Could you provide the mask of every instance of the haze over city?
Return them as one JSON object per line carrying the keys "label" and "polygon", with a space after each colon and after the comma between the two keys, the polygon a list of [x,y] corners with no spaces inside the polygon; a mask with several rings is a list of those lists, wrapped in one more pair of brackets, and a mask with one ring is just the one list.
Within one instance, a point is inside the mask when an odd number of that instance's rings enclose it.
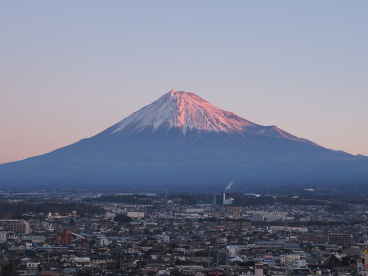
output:
{"label": "haze over city", "polygon": [[275,125],[299,137],[308,139],[325,147],[350,153],[368,155],[368,129],[365,121],[368,116],[366,105],[368,101],[366,72],[368,61],[366,27],[368,2],[325,1],[312,4],[308,1],[230,1],[184,1],[126,2],[112,1],[107,4],[95,1],[61,2],[27,1],[1,1],[0,6],[0,91],[0,163],[6,163],[45,153],[94,135],[155,100],[172,89],[194,92],[214,105],[262,125]]}

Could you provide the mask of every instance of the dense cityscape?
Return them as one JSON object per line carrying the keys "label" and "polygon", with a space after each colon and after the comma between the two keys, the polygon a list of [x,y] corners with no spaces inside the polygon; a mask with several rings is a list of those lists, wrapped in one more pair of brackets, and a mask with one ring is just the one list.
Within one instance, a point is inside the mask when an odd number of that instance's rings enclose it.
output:
{"label": "dense cityscape", "polygon": [[214,195],[134,194],[104,193],[71,190],[59,191],[46,191],[26,193],[4,192],[0,193],[1,227],[0,233],[1,251],[1,275],[190,275],[368,275],[367,229],[368,201],[363,196],[338,194],[330,195],[315,195],[312,190],[296,195],[271,195],[226,193]]}

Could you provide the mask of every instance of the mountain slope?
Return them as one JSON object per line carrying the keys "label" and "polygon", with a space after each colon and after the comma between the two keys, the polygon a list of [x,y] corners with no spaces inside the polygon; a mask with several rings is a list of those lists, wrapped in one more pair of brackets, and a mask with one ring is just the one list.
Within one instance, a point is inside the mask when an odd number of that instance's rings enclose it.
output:
{"label": "mountain slope", "polygon": [[368,178],[368,162],[366,158],[358,158],[346,153],[326,149],[308,140],[294,136],[274,126],[262,126],[249,121],[229,112],[219,109],[193,93],[172,90],[151,104],[134,113],[120,122],[92,137],[44,155],[17,162],[0,165],[0,187],[18,186],[39,187],[51,187],[55,186],[74,187],[108,186],[129,189],[142,189],[165,188],[182,191],[193,190],[205,190],[222,187],[232,179],[240,191],[263,186],[272,186],[284,184],[293,185],[336,185],[354,183],[365,183]]}

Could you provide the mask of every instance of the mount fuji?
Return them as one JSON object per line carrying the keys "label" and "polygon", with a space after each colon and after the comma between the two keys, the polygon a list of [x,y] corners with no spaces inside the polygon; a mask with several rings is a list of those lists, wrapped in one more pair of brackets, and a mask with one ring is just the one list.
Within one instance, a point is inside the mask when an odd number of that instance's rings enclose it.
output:
{"label": "mount fuji", "polygon": [[173,90],[114,125],[94,136],[46,154],[15,162],[0,165],[0,188],[10,187],[35,188],[78,187],[82,188],[103,187],[113,187],[126,190],[145,190],[166,189],[185,192],[192,191],[212,191],[222,189],[226,183],[233,181],[238,190],[245,191],[263,187],[272,187],[286,185],[313,186],[333,185],[368,184],[368,158],[361,156],[354,156],[344,152],[327,149],[311,141],[293,135],[275,126],[262,126],[216,107],[193,93]]}

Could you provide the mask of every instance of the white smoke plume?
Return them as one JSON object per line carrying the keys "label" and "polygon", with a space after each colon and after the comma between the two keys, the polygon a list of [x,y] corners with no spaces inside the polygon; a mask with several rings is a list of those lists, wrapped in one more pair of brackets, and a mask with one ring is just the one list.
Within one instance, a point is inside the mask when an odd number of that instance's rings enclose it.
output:
{"label": "white smoke plume", "polygon": [[232,181],[226,186],[225,191],[225,192],[229,190],[233,184],[233,181]]}

